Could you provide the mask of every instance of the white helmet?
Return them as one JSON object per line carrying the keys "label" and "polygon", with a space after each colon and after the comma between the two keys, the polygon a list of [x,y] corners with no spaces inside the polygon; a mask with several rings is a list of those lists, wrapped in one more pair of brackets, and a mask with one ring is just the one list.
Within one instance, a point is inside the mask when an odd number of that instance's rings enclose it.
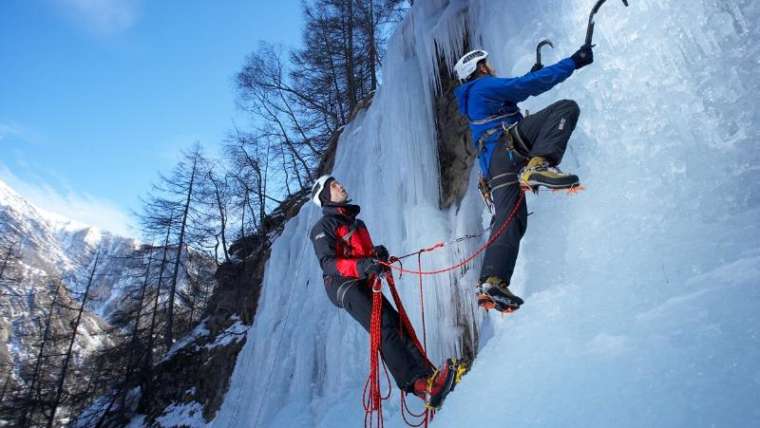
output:
{"label": "white helmet", "polygon": [[317,206],[322,207],[322,202],[320,198],[321,194],[328,182],[335,179],[330,175],[323,175],[316,180],[312,187],[311,198],[312,202],[316,204]]}
{"label": "white helmet", "polygon": [[454,67],[458,80],[463,81],[467,79],[476,71],[478,62],[487,58],[488,54],[485,50],[474,50],[467,53],[458,60]]}

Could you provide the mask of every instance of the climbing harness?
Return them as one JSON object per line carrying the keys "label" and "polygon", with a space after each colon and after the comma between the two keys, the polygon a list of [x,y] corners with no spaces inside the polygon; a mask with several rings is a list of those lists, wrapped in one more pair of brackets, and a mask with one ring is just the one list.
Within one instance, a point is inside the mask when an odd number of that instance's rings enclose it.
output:
{"label": "climbing harness", "polygon": [[[500,127],[491,128],[485,131],[478,140],[479,152],[481,157],[485,152],[485,147],[486,141],[498,132],[503,132],[502,137],[506,146],[506,150],[511,160],[515,156],[526,161],[529,157],[529,148],[519,131],[517,127],[518,122],[509,125],[502,123]],[[493,192],[497,189],[509,185],[519,183],[517,179],[496,185],[496,181],[503,178],[507,175],[518,175],[515,173],[504,173],[491,178],[490,181],[486,176],[481,176],[478,186],[484,204],[492,215],[496,212],[493,199]],[[500,138],[497,144],[502,142]]]}
{"label": "climbing harness", "polygon": [[479,180],[478,187],[483,201],[486,207],[492,216],[495,212],[495,207],[494,202],[492,196],[492,190],[489,185],[488,180],[482,175]]}
{"label": "climbing harness", "polygon": [[504,132],[504,136],[506,140],[507,149],[510,154],[515,153],[519,158],[528,159],[530,156],[530,149],[520,133],[518,127],[518,122],[506,127],[502,125]]}
{"label": "climbing harness", "polygon": [[[492,193],[501,188],[511,185],[519,183],[519,180],[517,180],[518,173],[512,172],[505,173],[499,174],[492,178],[488,183],[490,192]],[[513,177],[516,179],[508,181],[505,181],[501,183],[497,183],[497,180],[501,180],[507,177]]]}
{"label": "climbing harness", "polygon": [[520,109],[516,110],[516,111],[504,114],[498,115],[494,115],[486,117],[481,119],[475,120],[471,120],[469,125],[484,125],[490,122],[506,119],[507,118],[516,116],[520,114]]}
{"label": "climbing harness", "polygon": [[483,132],[478,141],[479,152],[482,154],[485,150],[486,141],[498,132],[502,132],[502,135],[505,140],[506,148],[511,160],[513,152],[520,158],[528,160],[530,149],[520,133],[517,126],[519,122],[516,122],[508,125],[503,122],[500,127],[491,128]]}

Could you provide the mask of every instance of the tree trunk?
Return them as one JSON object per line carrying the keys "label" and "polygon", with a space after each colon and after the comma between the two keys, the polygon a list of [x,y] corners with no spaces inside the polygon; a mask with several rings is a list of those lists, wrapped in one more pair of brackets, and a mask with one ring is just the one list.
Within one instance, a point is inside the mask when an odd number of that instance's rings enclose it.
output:
{"label": "tree trunk", "polygon": [[368,5],[367,28],[369,48],[369,56],[368,60],[370,65],[371,91],[375,91],[377,86],[376,63],[377,65],[377,53],[376,49],[377,45],[375,33],[376,28],[374,4],[374,0],[368,0]]}
{"label": "tree trunk", "polygon": [[197,152],[193,158],[193,165],[185,203],[183,210],[179,240],[177,244],[177,249],[176,253],[168,303],[168,310],[167,325],[165,337],[165,343],[167,348],[171,348],[173,342],[174,306],[174,302],[181,258],[182,250],[185,244],[185,235],[188,215],[189,211],[192,192],[195,178],[198,157]]}
{"label": "tree trunk", "polygon": [[120,401],[120,408],[123,412],[125,406],[126,398],[129,382],[134,371],[134,353],[138,338],[139,326],[143,304],[150,276],[150,271],[152,263],[152,257],[154,248],[151,244],[148,256],[148,263],[146,268],[144,280],[141,288],[137,308],[137,312],[133,329],[130,341],[129,354],[127,360],[127,364],[123,381],[119,393],[114,395],[109,404],[102,414],[96,425],[96,428],[102,427],[113,405],[118,398]]}
{"label": "tree trunk", "polygon": [[157,280],[156,290],[151,321],[148,338],[147,356],[144,367],[146,369],[152,368],[153,362],[153,349],[155,345],[155,339],[156,321],[160,297],[161,287],[163,281],[163,277],[167,261],[169,240],[171,229],[171,225],[173,222],[173,213],[171,213],[169,224],[167,227],[163,248],[162,260],[159,271],[159,276]]}
{"label": "tree trunk", "polygon": [[208,176],[214,187],[216,200],[219,213],[220,220],[221,234],[221,243],[226,263],[230,261],[228,252],[227,248],[226,237],[226,223],[227,221],[225,213],[224,205],[222,202],[218,184],[214,178],[213,173],[209,170]]}
{"label": "tree trunk", "polygon": [[347,90],[349,99],[349,112],[353,111],[357,104],[357,94],[354,71],[353,35],[354,31],[353,0],[345,0],[346,7],[345,12],[344,42],[345,49],[346,73]]}
{"label": "tree trunk", "polygon": [[37,405],[33,405],[34,399],[34,393],[38,380],[40,374],[42,361],[44,357],[44,353],[45,347],[49,338],[53,311],[57,302],[61,285],[61,281],[56,281],[56,286],[51,304],[46,318],[42,341],[35,365],[26,400],[21,418],[20,425],[25,428],[29,426],[29,413],[33,411]]}
{"label": "tree trunk", "polygon": [[9,245],[6,253],[2,261],[2,264],[0,264],[0,280],[4,279],[3,278],[4,273],[9,263],[13,253],[13,246]]}
{"label": "tree trunk", "polygon": [[50,428],[54,427],[55,416],[64,388],[65,380],[69,363],[71,359],[73,348],[77,334],[78,329],[85,306],[87,302],[88,296],[100,258],[100,254],[97,253],[88,281],[76,319],[74,323],[71,337],[64,361],[59,380],[56,394],[48,421],[47,427]]}

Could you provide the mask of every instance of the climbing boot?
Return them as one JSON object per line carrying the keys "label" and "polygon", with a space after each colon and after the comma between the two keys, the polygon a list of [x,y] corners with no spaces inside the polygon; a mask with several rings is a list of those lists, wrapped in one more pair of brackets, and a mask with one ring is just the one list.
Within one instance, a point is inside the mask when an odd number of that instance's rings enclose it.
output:
{"label": "climbing boot", "polygon": [[488,310],[493,309],[505,313],[509,313],[517,310],[525,302],[521,298],[515,295],[510,291],[506,282],[497,277],[493,276],[487,278],[480,286],[478,294],[478,305]]}
{"label": "climbing boot", "polygon": [[447,395],[454,387],[458,372],[458,368],[455,360],[451,359],[447,359],[445,363],[430,376],[417,379],[413,385],[413,393],[417,396],[425,401],[425,407],[431,409],[439,409]]}
{"label": "climbing boot", "polygon": [[552,189],[566,189],[574,187],[579,184],[579,179],[576,175],[562,173],[556,166],[552,166],[542,157],[533,157],[525,167],[520,172],[519,176],[521,187],[536,191],[540,185]]}

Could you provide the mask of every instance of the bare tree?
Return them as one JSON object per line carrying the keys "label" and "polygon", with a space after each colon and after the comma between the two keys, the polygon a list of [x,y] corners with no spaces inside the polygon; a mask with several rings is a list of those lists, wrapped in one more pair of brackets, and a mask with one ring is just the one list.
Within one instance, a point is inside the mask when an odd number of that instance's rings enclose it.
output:
{"label": "bare tree", "polygon": [[[303,3],[305,26],[303,32],[303,46],[287,53],[281,48],[261,42],[257,49],[249,55],[243,68],[236,76],[239,107],[252,115],[255,125],[254,130],[242,138],[240,132],[236,129],[235,148],[227,152],[231,165],[239,165],[247,160],[256,174],[235,174],[235,184],[245,190],[242,199],[250,203],[250,190],[256,188],[256,179],[260,183],[260,171],[254,167],[262,163],[261,148],[267,147],[267,161],[277,165],[271,172],[282,188],[253,193],[283,199],[300,192],[312,182],[318,166],[335,135],[349,120],[361,101],[372,95],[378,84],[379,65],[382,60],[388,26],[397,21],[406,7],[406,2],[401,0],[310,0]],[[251,217],[265,218],[262,212]],[[249,212],[241,210],[239,214],[246,216]],[[265,203],[258,202],[258,207],[266,207]]]}
{"label": "bare tree", "polygon": [[100,258],[99,252],[95,258],[79,309],[76,319],[72,324],[71,338],[69,342],[68,348],[65,354],[63,366],[59,377],[57,390],[50,413],[47,425],[50,428],[54,426],[56,412],[61,401],[61,398],[64,392],[64,386],[67,373],[72,355],[73,348],[78,332],[79,325],[87,302],[90,288],[97,269]]}
{"label": "bare tree", "polygon": [[4,282],[11,283],[17,283],[21,280],[19,272],[11,272],[21,259],[21,239],[6,235],[0,236],[0,284]]}
{"label": "bare tree", "polygon": [[41,339],[31,378],[28,382],[26,398],[22,406],[23,410],[20,419],[20,426],[25,427],[29,426],[31,421],[30,417],[34,414],[41,400],[41,382],[43,362],[46,358],[45,352],[52,338],[52,324],[57,303],[59,299],[62,286],[62,282],[55,280],[54,285],[53,296],[44,321],[44,328]]}
{"label": "bare tree", "polygon": [[217,234],[217,244],[215,247],[215,259],[219,258],[216,249],[221,245],[226,263],[230,261],[228,249],[227,238],[228,208],[231,198],[230,191],[229,174],[222,177],[217,177],[213,169],[209,169],[207,172],[208,183],[210,184],[209,188],[210,198],[213,202],[212,204],[216,209],[218,216],[216,223],[218,223],[219,230]]}

